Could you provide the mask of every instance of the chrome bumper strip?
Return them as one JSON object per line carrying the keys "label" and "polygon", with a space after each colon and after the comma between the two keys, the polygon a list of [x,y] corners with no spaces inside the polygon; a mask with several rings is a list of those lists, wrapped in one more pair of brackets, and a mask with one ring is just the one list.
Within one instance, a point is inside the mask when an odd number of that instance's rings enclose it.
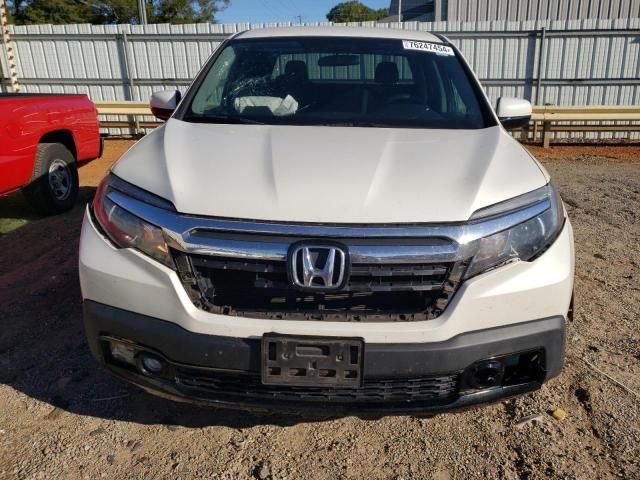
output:
{"label": "chrome bumper strip", "polygon": [[[501,215],[463,224],[421,225],[382,225],[362,226],[271,223],[260,221],[232,220],[179,214],[150,205],[113,190],[107,194],[111,200],[133,214],[163,229],[168,244],[174,248],[188,253],[250,259],[285,260],[290,242],[278,242],[278,236],[312,238],[345,239],[354,263],[421,263],[458,260],[472,256],[479,240],[523,222],[540,214],[550,207],[550,200],[546,199],[523,208]],[[447,239],[451,242],[433,245],[349,245],[348,239],[394,238],[398,239],[431,238]],[[272,236],[268,241],[250,241],[220,238],[214,232],[263,235]]]}

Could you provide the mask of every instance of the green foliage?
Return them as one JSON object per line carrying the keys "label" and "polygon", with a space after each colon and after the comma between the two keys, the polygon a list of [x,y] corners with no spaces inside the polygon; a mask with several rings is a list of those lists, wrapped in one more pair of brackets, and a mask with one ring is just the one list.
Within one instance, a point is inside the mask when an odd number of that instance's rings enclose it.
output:
{"label": "green foliage", "polygon": [[329,21],[336,23],[354,22],[363,21],[375,21],[380,20],[388,16],[388,9],[383,8],[375,10],[369,7],[356,0],[352,0],[340,3],[333,7],[326,16]]}
{"label": "green foliage", "polygon": [[[112,0],[100,1],[90,0],[86,2],[90,7],[88,14],[88,19],[86,23],[99,24],[137,23],[139,23],[137,0]],[[149,6],[147,3],[147,17],[149,21]]]}
{"label": "green foliage", "polygon": [[[208,22],[212,21],[215,17],[215,15],[220,9],[218,2],[209,0],[161,0],[156,6],[151,16],[154,20],[154,23],[173,23],[178,24]],[[229,0],[223,2],[225,7]]]}
{"label": "green foliage", "polygon": [[87,23],[87,7],[78,2],[67,0],[15,0],[11,3],[8,3],[9,21],[16,24],[35,24],[50,23],[54,24],[75,23]]}
{"label": "green foliage", "polygon": [[[96,24],[139,23],[137,0],[13,0],[8,3],[9,21],[17,25],[34,24],[56,24],[89,23]],[[229,4],[230,0],[145,0],[148,23],[171,23],[175,24],[209,22],[215,22],[215,14]]]}

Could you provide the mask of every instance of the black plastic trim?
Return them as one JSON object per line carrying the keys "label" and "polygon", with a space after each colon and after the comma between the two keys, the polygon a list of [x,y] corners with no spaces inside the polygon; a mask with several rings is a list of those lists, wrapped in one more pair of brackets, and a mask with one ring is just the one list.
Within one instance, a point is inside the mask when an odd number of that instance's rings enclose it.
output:
{"label": "black plastic trim", "polygon": [[448,401],[400,403],[396,402],[378,403],[347,403],[333,404],[325,402],[316,403],[292,401],[274,403],[265,401],[259,402],[236,397],[228,396],[216,398],[202,397],[197,390],[183,389],[178,389],[176,384],[145,376],[120,367],[110,365],[109,372],[122,379],[132,383],[152,394],[175,401],[184,402],[202,406],[241,409],[269,413],[274,411],[291,414],[312,414],[333,415],[354,413],[387,415],[394,414],[414,414],[427,415],[466,409],[476,405],[494,402],[538,390],[542,384],[538,382],[531,382],[523,384],[489,389],[460,395]]}
{"label": "black plastic trim", "polygon": [[526,116],[510,117],[503,117],[499,119],[503,127],[507,130],[512,130],[522,128],[528,126],[531,120],[531,114]]}
{"label": "black plastic trim", "polygon": [[[365,343],[363,378],[372,377],[400,378],[404,377],[448,373],[462,370],[478,361],[503,355],[541,348],[545,350],[546,368],[545,381],[559,374],[564,363],[565,335],[565,318],[558,316],[518,324],[466,333],[441,342],[398,344]],[[87,337],[93,355],[104,363],[103,353],[99,344],[99,337],[107,335],[126,339],[160,352],[171,361],[194,366],[238,371],[261,372],[261,338],[250,339],[207,335],[190,332],[173,323],[109,306],[89,300],[84,300],[84,320]]]}

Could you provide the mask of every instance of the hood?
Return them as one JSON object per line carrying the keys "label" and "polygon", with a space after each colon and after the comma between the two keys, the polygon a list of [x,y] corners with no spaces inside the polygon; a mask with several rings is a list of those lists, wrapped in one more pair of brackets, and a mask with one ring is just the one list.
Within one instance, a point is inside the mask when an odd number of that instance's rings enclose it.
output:
{"label": "hood", "polygon": [[476,210],[538,188],[546,184],[546,178],[538,166],[520,145],[499,127],[476,130],[440,130],[337,127],[198,124],[172,119],[139,142],[123,156],[113,168],[114,173],[129,182],[171,201],[179,212],[197,215],[260,220],[324,223],[422,223],[464,221]]}

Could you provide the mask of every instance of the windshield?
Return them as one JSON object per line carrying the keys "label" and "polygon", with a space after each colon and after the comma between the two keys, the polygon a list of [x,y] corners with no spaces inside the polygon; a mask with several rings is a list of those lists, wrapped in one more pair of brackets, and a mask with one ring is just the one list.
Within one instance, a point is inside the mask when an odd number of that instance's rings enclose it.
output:
{"label": "windshield", "polygon": [[280,37],[229,41],[196,81],[182,112],[182,120],[198,122],[304,125],[345,125],[379,127],[412,127],[442,129],[478,129],[493,125],[485,101],[481,102],[475,85],[451,48],[440,44],[400,40],[339,37]]}

